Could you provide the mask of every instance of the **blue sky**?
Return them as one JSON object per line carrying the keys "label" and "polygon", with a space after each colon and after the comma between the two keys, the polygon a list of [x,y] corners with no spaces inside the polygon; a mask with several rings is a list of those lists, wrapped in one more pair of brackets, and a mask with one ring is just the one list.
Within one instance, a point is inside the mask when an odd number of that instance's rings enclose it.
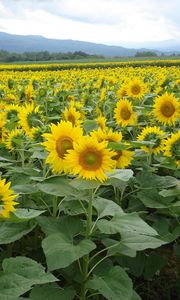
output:
{"label": "blue sky", "polygon": [[67,39],[71,39],[118,45],[123,42],[134,42],[159,41],[171,39],[180,40],[180,20],[179,16],[180,8],[180,0],[89,0],[0,0],[0,31],[18,34],[23,34],[42,35],[49,38]]}

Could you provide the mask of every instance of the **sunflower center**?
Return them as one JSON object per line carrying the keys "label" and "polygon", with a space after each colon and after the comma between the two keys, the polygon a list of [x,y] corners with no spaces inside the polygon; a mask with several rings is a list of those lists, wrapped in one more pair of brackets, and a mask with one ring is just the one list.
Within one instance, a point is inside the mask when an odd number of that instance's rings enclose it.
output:
{"label": "sunflower center", "polygon": [[74,126],[75,124],[75,119],[74,115],[70,113],[68,116],[68,118],[67,118],[69,122],[71,122]]}
{"label": "sunflower center", "polygon": [[116,155],[115,155],[111,158],[114,160],[118,160],[122,155],[122,151],[120,150],[118,151],[116,151]]}
{"label": "sunflower center", "polygon": [[59,157],[63,159],[65,155],[67,152],[67,150],[73,149],[73,142],[71,138],[69,137],[63,137],[59,138],[56,142],[56,150],[58,153]]}
{"label": "sunflower center", "polygon": [[122,108],[120,114],[121,118],[125,120],[129,120],[130,116],[131,116],[131,112],[130,111],[127,107],[123,107],[125,108]]}
{"label": "sunflower center", "polygon": [[96,171],[102,164],[102,154],[101,152],[94,149],[87,149],[81,153],[79,158],[79,162],[82,167],[86,170],[92,171]]}
{"label": "sunflower center", "polygon": [[166,101],[166,102],[162,104],[161,109],[162,114],[166,117],[170,117],[174,114],[175,110],[175,108],[173,104],[169,101]]}
{"label": "sunflower center", "polygon": [[141,89],[139,85],[133,85],[131,88],[131,90],[132,94],[137,95],[140,93]]}

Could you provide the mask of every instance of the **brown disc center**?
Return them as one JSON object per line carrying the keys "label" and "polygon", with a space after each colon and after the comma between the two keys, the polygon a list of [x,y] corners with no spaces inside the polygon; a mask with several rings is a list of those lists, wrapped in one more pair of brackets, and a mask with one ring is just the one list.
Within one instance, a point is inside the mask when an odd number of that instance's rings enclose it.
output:
{"label": "brown disc center", "polygon": [[101,152],[96,150],[97,149],[87,149],[82,152],[81,153],[79,159],[79,163],[83,168],[84,169],[90,171],[95,171],[99,168],[101,167],[102,163],[102,154]]}
{"label": "brown disc center", "polygon": [[175,108],[173,104],[169,101],[165,101],[167,102],[163,103],[160,109],[162,114],[166,117],[170,117],[174,114],[175,110]]}
{"label": "brown disc center", "polygon": [[65,155],[67,152],[67,150],[73,149],[73,142],[71,138],[69,137],[64,136],[64,137],[59,138],[56,142],[56,151],[58,152],[58,156],[63,159]]}

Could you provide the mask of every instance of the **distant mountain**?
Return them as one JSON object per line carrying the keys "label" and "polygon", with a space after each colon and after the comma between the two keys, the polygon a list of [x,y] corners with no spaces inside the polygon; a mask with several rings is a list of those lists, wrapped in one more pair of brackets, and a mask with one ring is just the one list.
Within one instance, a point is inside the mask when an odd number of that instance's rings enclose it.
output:
{"label": "distant mountain", "polygon": [[[69,52],[82,51],[88,54],[95,55],[101,55],[109,57],[118,56],[134,56],[137,51],[137,49],[129,49],[119,46],[110,46],[106,45],[80,41],[72,40],[66,39],[68,40],[49,39],[42,36],[37,36],[29,35],[25,36],[21,35],[8,34],[0,31],[0,50],[6,50],[10,52],[14,52],[19,53],[35,51],[49,51],[50,53],[59,52],[65,53]],[[146,49],[138,49],[139,51],[143,51]]]}
{"label": "distant mountain", "polygon": [[140,42],[142,43],[132,42],[119,42],[123,47],[130,48],[147,48],[152,50],[156,50],[166,52],[179,52],[180,54],[180,40],[170,39],[171,40],[158,41]]}

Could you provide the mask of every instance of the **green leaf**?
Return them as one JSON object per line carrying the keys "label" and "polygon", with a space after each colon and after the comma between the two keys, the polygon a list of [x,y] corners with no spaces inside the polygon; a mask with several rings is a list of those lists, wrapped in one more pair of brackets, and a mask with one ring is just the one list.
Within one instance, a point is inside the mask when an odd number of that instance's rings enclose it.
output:
{"label": "green leaf", "polygon": [[38,189],[36,185],[34,184],[24,184],[22,185],[16,185],[12,186],[13,191],[16,193],[21,194],[32,194],[38,192]]}
{"label": "green leaf", "polygon": [[27,221],[31,219],[33,219],[37,217],[47,211],[43,210],[28,209],[24,208],[19,208],[14,212],[13,212],[12,216],[13,215],[10,219],[12,220],[13,218],[13,222],[19,222],[17,221],[22,222]]}
{"label": "green leaf", "polygon": [[42,241],[42,246],[46,257],[48,268],[50,271],[55,270],[61,268],[65,268],[78,259],[88,254],[97,247],[96,246],[92,241],[86,239],[82,240],[77,244],[73,244],[73,241],[69,237],[64,234],[60,232],[58,233],[51,234]]}
{"label": "green leaf", "polygon": [[172,203],[170,203],[174,200],[171,198],[167,200],[163,196],[159,195],[159,194],[155,188],[153,189],[155,190],[151,190],[151,192],[144,191],[140,191],[137,195],[138,197],[146,207],[155,208],[167,208],[172,206]]}
{"label": "green leaf", "polygon": [[121,181],[128,182],[130,179],[131,178],[133,177],[133,171],[130,169],[116,169],[113,173],[108,176],[108,177],[110,181],[116,179]]}
{"label": "green leaf", "polygon": [[19,223],[5,222],[0,223],[0,244],[7,244],[15,241],[21,239],[21,237],[27,234],[33,230],[36,227],[37,223],[33,220],[32,220],[28,222]]}
{"label": "green leaf", "polygon": [[98,127],[97,122],[94,120],[86,120],[83,125],[85,132],[87,133],[93,130],[96,130]]}
{"label": "green leaf", "polygon": [[118,142],[109,142],[108,144],[108,148],[110,148],[117,151],[120,150],[122,150],[130,148],[130,146],[126,144],[120,142],[116,143]]}
{"label": "green leaf", "polygon": [[173,189],[167,189],[169,190],[163,189],[163,190],[159,192],[159,196],[160,195],[164,197],[179,196],[180,196],[180,189],[175,188]]}
{"label": "green leaf", "polygon": [[23,277],[24,278],[28,279],[31,285],[38,284],[43,284],[45,283],[57,281],[56,277],[54,277],[51,273],[47,273],[45,272],[45,268],[40,264],[33,260],[29,258],[21,256],[17,257],[13,257],[5,259],[4,260],[2,264],[2,267],[5,273],[16,274]]}
{"label": "green leaf", "polygon": [[104,217],[107,216],[113,216],[118,213],[123,215],[124,213],[120,206],[116,204],[116,203],[111,200],[106,199],[104,198],[99,197],[95,198],[95,199],[93,203],[93,207],[94,206],[98,213],[98,217],[99,219]]}
{"label": "green leaf", "polygon": [[131,300],[133,295],[132,282],[125,271],[120,267],[119,266],[115,266],[110,269],[106,274],[106,275],[99,277],[101,276],[94,275],[92,279],[88,282],[88,288],[95,290],[96,290],[101,294],[107,299],[110,300]]}
{"label": "green leaf", "polygon": [[123,255],[131,257],[135,257],[136,255],[136,251],[132,249],[129,248],[120,241],[115,240],[107,238],[107,239],[102,240],[102,243],[107,247],[111,247],[107,250],[107,254],[112,256],[113,255]]}
{"label": "green leaf", "polygon": [[73,195],[76,191],[70,184],[70,180],[67,179],[61,176],[54,176],[45,180],[41,183],[37,184],[38,188],[43,192],[51,195],[63,197],[64,196]]}
{"label": "green leaf", "polygon": [[42,300],[40,299],[47,300],[73,300],[76,293],[74,289],[70,287],[62,289],[55,283],[52,284],[47,284],[42,286],[38,286],[33,288],[30,294],[31,300]]}
{"label": "green leaf", "polygon": [[147,191],[155,188],[158,189],[167,188],[172,187],[178,185],[179,181],[175,177],[169,176],[161,176],[143,171],[136,176],[136,179],[141,188],[147,188]]}
{"label": "green leaf", "polygon": [[57,279],[53,275],[49,273],[45,273],[44,269],[41,265],[29,258],[23,257],[16,257],[14,258],[9,258],[4,260],[2,266],[4,271],[0,275],[0,300],[13,300],[22,295],[31,289],[34,284],[40,284],[57,281]]}
{"label": "green leaf", "polygon": [[129,233],[136,233],[140,234],[153,236],[157,235],[157,232],[140,218],[137,213],[133,213],[127,214],[122,215],[118,213],[109,221],[104,219],[97,222],[97,226],[102,233],[109,234],[121,233],[125,232],[128,236]]}
{"label": "green leaf", "polygon": [[43,232],[48,236],[54,233],[62,232],[63,233],[70,239],[74,238],[72,237],[80,233],[83,228],[82,225],[82,221],[78,218],[70,216],[63,216],[59,219],[56,219],[52,217],[51,217],[42,216],[37,218],[38,223],[40,226]]}
{"label": "green leaf", "polygon": [[31,289],[31,283],[27,279],[13,273],[11,274],[6,274],[0,275],[0,289],[1,293],[0,294],[0,300],[13,300]]}
{"label": "green leaf", "polygon": [[145,266],[144,275],[144,279],[147,280],[151,278],[166,265],[166,262],[160,254],[156,253],[150,253],[150,254],[147,258]]}
{"label": "green leaf", "polygon": [[150,248],[152,249],[157,248],[164,244],[166,244],[167,243],[154,237],[135,233],[128,233],[128,234],[124,232],[124,233],[121,234],[121,242],[129,248],[138,251],[144,250]]}
{"label": "green leaf", "polygon": [[94,180],[86,180],[75,178],[75,179],[71,181],[70,185],[78,190],[85,190],[98,188],[102,183],[98,181]]}

